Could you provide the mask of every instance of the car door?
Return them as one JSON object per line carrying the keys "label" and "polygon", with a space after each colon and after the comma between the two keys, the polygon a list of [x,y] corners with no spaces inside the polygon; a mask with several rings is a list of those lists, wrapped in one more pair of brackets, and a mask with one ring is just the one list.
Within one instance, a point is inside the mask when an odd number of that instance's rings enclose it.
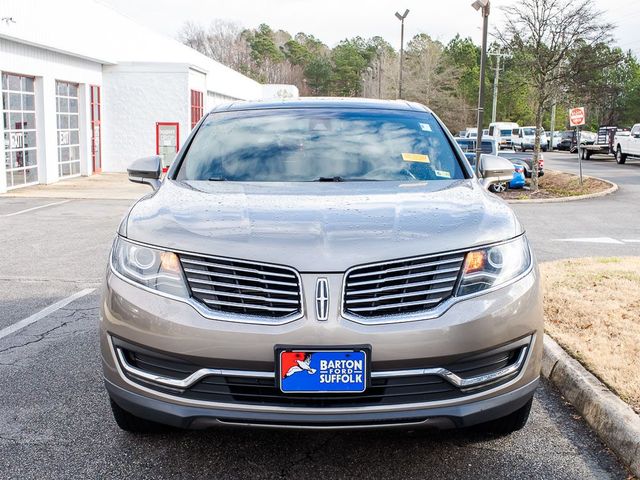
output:
{"label": "car door", "polygon": [[640,124],[636,124],[631,130],[628,142],[629,147],[628,154],[638,156],[640,156]]}

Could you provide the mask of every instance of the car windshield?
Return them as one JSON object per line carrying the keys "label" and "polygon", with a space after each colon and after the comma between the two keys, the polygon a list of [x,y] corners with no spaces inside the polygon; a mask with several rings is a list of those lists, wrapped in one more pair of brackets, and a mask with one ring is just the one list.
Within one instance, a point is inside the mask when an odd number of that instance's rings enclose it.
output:
{"label": "car windshield", "polygon": [[524,128],[523,130],[523,134],[527,136],[534,136],[535,134],[535,128]]}
{"label": "car windshield", "polygon": [[512,134],[512,130],[506,129],[504,130],[500,130],[500,135],[503,136],[511,136]]}
{"label": "car windshield", "polygon": [[201,125],[187,151],[176,176],[177,180],[222,180],[247,182],[348,181],[382,180],[397,181],[449,180],[466,178],[461,163],[439,123],[431,113],[394,110],[386,110],[307,108],[283,108],[212,113]]}
{"label": "car windshield", "polygon": [[[464,153],[465,152],[475,153],[476,147],[476,140],[456,139],[457,142],[460,146]],[[493,153],[492,143],[488,141],[482,141],[481,144],[482,145],[481,149],[482,153],[486,153],[489,154]]]}

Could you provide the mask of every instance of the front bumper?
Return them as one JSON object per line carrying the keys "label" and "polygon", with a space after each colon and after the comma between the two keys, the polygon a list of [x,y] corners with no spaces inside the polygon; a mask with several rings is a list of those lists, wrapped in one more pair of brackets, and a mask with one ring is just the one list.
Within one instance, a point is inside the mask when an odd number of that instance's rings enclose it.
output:
{"label": "front bumper", "polygon": [[533,396],[539,380],[535,379],[529,383],[500,395],[466,404],[436,407],[429,407],[406,411],[376,412],[310,413],[266,412],[244,412],[225,409],[175,404],[139,394],[105,380],[106,389],[113,400],[121,407],[139,417],[178,428],[199,429],[221,426],[306,429],[352,429],[375,428],[422,428],[444,430],[448,429],[468,427],[503,417],[524,406]]}
{"label": "front bumper", "polygon": [[[146,292],[109,273],[101,308],[101,340],[105,381],[110,395],[123,408],[141,417],[180,427],[199,428],[223,424],[313,428],[331,428],[399,426],[413,425],[442,428],[466,426],[504,416],[521,407],[532,397],[539,374],[542,345],[542,312],[537,270],[533,269],[529,274],[512,284],[480,296],[455,303],[437,318],[396,324],[364,325],[343,318],[339,312],[340,295],[334,295],[330,304],[329,320],[321,322],[307,316],[284,325],[263,325],[243,324],[206,319],[189,305]],[[531,338],[525,363],[516,376],[494,387],[462,397],[419,402],[332,408],[312,408],[203,401],[153,389],[124,375],[110,340],[114,337],[191,361],[223,369],[274,371],[274,345],[372,345],[372,372],[421,368],[451,363],[475,353],[487,351],[525,337]],[[342,275],[328,275],[331,291],[340,291]],[[316,282],[317,274],[302,274],[303,290]],[[314,312],[312,303],[305,311]]]}

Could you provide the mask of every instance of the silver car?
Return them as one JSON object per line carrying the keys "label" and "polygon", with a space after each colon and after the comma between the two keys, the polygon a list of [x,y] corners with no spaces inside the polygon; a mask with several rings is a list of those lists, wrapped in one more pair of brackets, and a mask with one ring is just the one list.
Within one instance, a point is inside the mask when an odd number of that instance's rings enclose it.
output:
{"label": "silver car", "polygon": [[408,102],[336,99],[300,99],[281,102],[240,102],[215,108],[195,127],[162,181],[159,156],[137,160],[129,169],[130,180],[150,184],[154,191],[136,203],[123,219],[112,248],[101,307],[100,336],[105,381],[116,423],[126,431],[145,432],[164,426],[203,428],[223,425],[320,429],[399,427],[443,429],[481,424],[494,431],[509,432],[525,426],[539,377],[543,336],[543,320],[538,270],[521,224],[507,204],[485,190],[490,184],[511,179],[514,167],[507,159],[484,155],[476,177],[457,144],[437,116],[424,106]]}

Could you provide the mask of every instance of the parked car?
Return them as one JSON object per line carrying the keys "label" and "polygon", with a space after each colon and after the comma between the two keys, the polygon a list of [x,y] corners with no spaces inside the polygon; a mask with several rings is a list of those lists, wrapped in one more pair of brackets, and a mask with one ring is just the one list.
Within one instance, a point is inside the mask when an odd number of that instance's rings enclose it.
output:
{"label": "parked car", "polygon": [[[509,188],[517,189],[524,187],[525,183],[524,168],[519,169],[514,165],[514,170],[513,177],[510,182],[498,182],[490,186],[489,190],[495,193],[500,193],[505,191]],[[463,139],[455,138],[469,161],[474,168],[476,167],[476,151],[477,141],[473,139]],[[499,151],[498,143],[496,139],[492,137],[484,137],[482,140],[482,152],[491,155],[498,155],[502,156],[503,151]]]}
{"label": "parked car", "polygon": [[[579,151],[578,138],[575,130],[569,130],[562,132],[560,141],[558,145],[557,149],[567,151],[574,153]],[[596,143],[598,136],[595,132],[583,131],[580,134],[580,148],[587,146],[593,145]],[[594,148],[590,148],[590,150],[598,149],[602,146],[598,146]]]}
{"label": "parked car", "polygon": [[496,138],[501,149],[508,149],[513,148],[513,131],[519,128],[519,124],[512,122],[495,122],[490,124],[489,129],[489,136]]}
{"label": "parked car", "polygon": [[558,131],[554,131],[553,134],[553,139],[551,139],[550,132],[547,132],[546,135],[547,140],[547,144],[551,146],[551,149],[557,149],[562,136],[562,133]]}
{"label": "parked car", "polygon": [[621,133],[615,136],[615,144],[616,160],[618,164],[624,164],[629,157],[640,159],[640,123],[633,126],[628,135],[623,134]]}
{"label": "parked car", "polygon": [[557,149],[563,151],[570,151],[574,149],[577,145],[576,141],[575,132],[574,130],[569,130],[561,132],[561,138],[558,144]]}
{"label": "parked car", "polygon": [[464,138],[477,138],[478,134],[478,132],[477,128],[467,128],[465,132]]}
{"label": "parked car", "polygon": [[135,432],[154,430],[160,423],[185,428],[231,426],[311,429],[380,427],[449,428],[480,424],[496,432],[513,432],[526,424],[539,377],[544,333],[541,289],[537,269],[524,230],[510,207],[485,190],[491,184],[512,179],[513,165],[502,158],[486,154],[477,177],[439,118],[419,104],[343,99],[297,99],[277,102],[236,102],[216,107],[196,126],[162,180],[159,156],[138,160],[128,168],[131,181],[150,184],[156,191],[135,203],[124,217],[113,244],[100,307],[100,337],[104,378],[115,420],[122,429]]}
{"label": "parked car", "polygon": [[[533,150],[535,146],[535,142],[536,126],[530,126],[528,127],[521,127],[513,131],[512,144],[513,142],[513,148],[522,151]],[[540,146],[542,151],[548,151],[548,141],[546,133],[542,130],[540,138]]]}
{"label": "parked car", "polygon": [[[514,165],[518,165],[522,166],[524,170],[524,174],[526,178],[531,178],[531,173],[533,169],[533,153],[526,152],[504,151],[505,150],[498,152],[498,155],[511,161]],[[538,162],[538,176],[540,177],[544,176],[544,158],[541,152]]]}

